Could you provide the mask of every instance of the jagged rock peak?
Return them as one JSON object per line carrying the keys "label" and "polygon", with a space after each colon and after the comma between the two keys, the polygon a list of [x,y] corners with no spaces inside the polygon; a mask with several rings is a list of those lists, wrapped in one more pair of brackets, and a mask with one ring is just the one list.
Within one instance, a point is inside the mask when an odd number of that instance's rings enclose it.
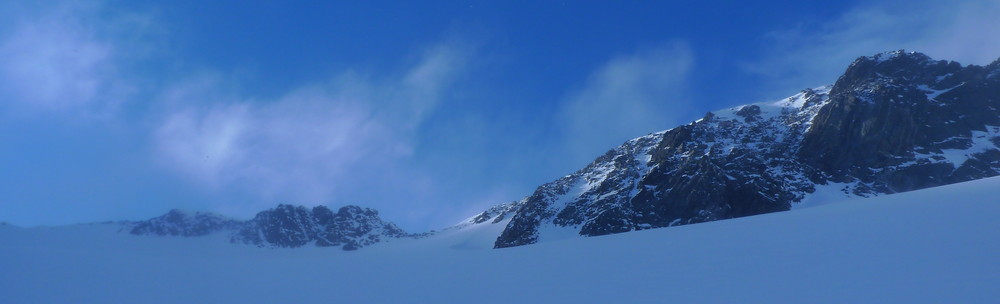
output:
{"label": "jagged rock peak", "polygon": [[880,63],[897,60],[905,60],[917,63],[923,63],[933,60],[925,54],[913,51],[909,52],[901,49],[899,50],[884,52],[869,56],[863,56],[858,59],[861,60],[875,61],[876,63]]}
{"label": "jagged rock peak", "polygon": [[524,245],[578,234],[589,236],[696,223],[787,210],[809,197],[859,197],[899,192],[1000,175],[1000,82],[994,80],[997,67],[966,66],[950,61],[937,61],[917,52],[894,51],[856,59],[834,85],[811,89],[774,103],[760,103],[711,112],[691,123],[631,140],[602,156],[580,171],[543,185],[525,199],[494,244],[498,248]]}
{"label": "jagged rock peak", "polygon": [[846,91],[857,90],[866,90],[871,91],[879,88],[886,84],[913,83],[932,85],[936,83],[951,84],[947,75],[953,75],[963,70],[963,66],[957,62],[941,60],[936,61],[923,53],[900,51],[887,52],[869,56],[860,57],[850,64],[844,73],[836,82],[831,93],[836,95]]}
{"label": "jagged rock peak", "polygon": [[143,221],[132,223],[130,234],[141,235],[180,236],[200,236],[209,234],[218,231],[234,228],[238,223],[238,221],[216,214],[205,212],[194,212],[177,209],[174,209],[167,212],[166,214]]}
{"label": "jagged rock peak", "polygon": [[[831,175],[835,181],[847,181],[853,176],[863,176],[872,168],[881,168],[905,163],[911,153],[940,153],[941,149],[955,149],[970,146],[971,130],[987,130],[987,126],[999,125],[997,110],[1000,86],[988,80],[987,70],[976,65],[964,66],[956,62],[934,61],[923,54],[898,51],[881,56],[875,55],[876,59],[889,58],[877,62],[870,56],[855,62],[837,82],[832,91],[830,104],[819,112],[812,128],[806,134],[799,156]],[[911,188],[910,181],[905,185],[888,185],[881,192],[904,191]],[[915,184],[929,184],[923,180]]]}
{"label": "jagged rock peak", "polygon": [[[363,208],[358,206],[352,205],[348,205],[338,209],[337,214],[338,216],[356,218],[379,218],[379,214],[376,209],[368,208]],[[322,206],[316,206],[320,207],[326,208]]]}
{"label": "jagged rock peak", "polygon": [[499,223],[509,218],[509,216],[524,204],[524,200],[516,201],[494,206],[466,220],[459,224],[479,224],[488,222],[494,224]]}
{"label": "jagged rock peak", "polygon": [[242,243],[256,245],[262,247],[279,247],[292,248],[312,244],[323,247],[332,246],[341,246],[345,250],[353,250],[382,241],[387,241],[394,238],[413,237],[392,223],[383,221],[376,210],[351,205],[342,207],[335,213],[325,206],[316,206],[311,209],[301,206],[282,204],[274,208],[259,213],[252,219],[244,223],[231,239],[235,243]]}

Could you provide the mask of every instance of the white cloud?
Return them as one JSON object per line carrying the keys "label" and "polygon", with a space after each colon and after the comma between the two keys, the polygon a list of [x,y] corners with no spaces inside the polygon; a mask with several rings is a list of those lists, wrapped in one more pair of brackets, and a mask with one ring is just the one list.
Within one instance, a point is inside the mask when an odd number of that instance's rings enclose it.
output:
{"label": "white cloud", "polygon": [[426,51],[420,62],[391,79],[371,79],[352,73],[345,73],[326,83],[303,86],[273,100],[248,100],[213,92],[217,80],[206,78],[178,87],[165,95],[166,102],[179,108],[162,121],[155,133],[158,156],[178,172],[202,184],[221,189],[230,189],[257,194],[270,205],[275,199],[307,204],[329,203],[337,200],[337,194],[354,192],[357,188],[370,189],[392,176],[395,162],[411,155],[418,127],[444,98],[443,91],[454,81],[464,62],[464,49],[448,45],[440,45]]}
{"label": "white cloud", "polygon": [[687,79],[694,62],[693,52],[685,43],[673,42],[655,47],[643,49],[628,55],[615,57],[595,71],[589,78],[584,87],[570,94],[559,111],[557,121],[563,129],[568,151],[579,161],[589,161],[596,155],[629,139],[653,132],[673,127],[686,119],[692,110],[689,102],[685,97],[685,91],[688,85]]}
{"label": "white cloud", "polygon": [[798,89],[832,83],[855,58],[880,52],[902,49],[923,52],[936,59],[953,60],[966,64],[987,64],[1000,57],[1000,35],[995,34],[1000,25],[1000,2],[991,0],[973,1],[921,1],[887,2],[855,8],[832,20],[808,28],[803,27],[771,33],[770,38],[773,43],[765,53],[769,55],[757,62],[747,64],[748,70],[772,77],[775,97],[791,94]]}
{"label": "white cloud", "polygon": [[57,2],[53,7],[44,9],[22,8],[6,12],[2,17],[9,18],[8,28],[0,33],[0,93],[12,105],[18,105],[29,109],[51,111],[71,111],[86,115],[103,115],[118,104],[130,89],[121,75],[121,59],[126,55],[121,46],[108,37],[117,29],[129,27],[134,22],[117,19],[97,18],[100,6],[92,3],[72,2]]}

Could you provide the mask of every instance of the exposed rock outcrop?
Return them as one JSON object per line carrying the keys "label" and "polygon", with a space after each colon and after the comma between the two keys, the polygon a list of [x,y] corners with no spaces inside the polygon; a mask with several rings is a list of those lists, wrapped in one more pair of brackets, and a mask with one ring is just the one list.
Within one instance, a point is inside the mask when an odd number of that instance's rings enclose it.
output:
{"label": "exposed rock outcrop", "polygon": [[575,234],[589,236],[704,222],[786,210],[822,188],[834,188],[845,196],[866,196],[899,192],[1000,175],[1000,60],[985,67],[933,60],[923,54],[894,51],[856,59],[834,85],[808,90],[778,102],[754,104],[709,113],[703,118],[684,126],[634,139],[600,157],[580,171],[539,187],[535,192],[521,201],[512,219],[494,245],[499,248],[531,244],[543,239]]}

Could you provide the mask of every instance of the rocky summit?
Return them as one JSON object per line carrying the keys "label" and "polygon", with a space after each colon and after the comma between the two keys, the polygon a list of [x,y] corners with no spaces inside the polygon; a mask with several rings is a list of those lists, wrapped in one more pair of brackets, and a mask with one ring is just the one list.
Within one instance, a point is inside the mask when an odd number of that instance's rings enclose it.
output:
{"label": "rocky summit", "polygon": [[233,229],[239,225],[239,221],[227,218],[217,214],[202,212],[192,212],[175,209],[161,216],[144,221],[132,223],[129,232],[136,235],[184,236],[189,237],[207,235],[219,231]]}
{"label": "rocky summit", "polygon": [[344,206],[335,213],[324,206],[317,206],[310,209],[300,206],[280,205],[276,208],[258,213],[254,218],[244,224],[232,237],[232,242],[251,244],[263,247],[298,247],[311,243],[321,247],[340,246],[345,250],[353,250],[391,238],[407,237],[411,236],[393,224],[382,221],[376,210],[354,206]]}
{"label": "rocky summit", "polygon": [[986,66],[964,65],[951,61],[934,60],[924,54],[900,50],[856,59],[833,85],[806,90],[778,102],[752,104],[713,112],[687,125],[633,139],[608,152],[579,171],[538,187],[532,194],[512,204],[498,206],[481,214],[485,220],[510,209],[511,219],[495,243],[496,248],[518,246],[573,235],[593,236],[704,222],[788,210],[812,197],[835,195],[851,197],[894,193],[1000,175],[1000,59]]}
{"label": "rocky summit", "polygon": [[324,206],[318,206],[311,208],[283,204],[274,208],[260,212],[253,219],[246,221],[239,221],[226,218],[216,214],[200,212],[195,213],[173,210],[164,215],[144,221],[130,223],[130,233],[138,235],[183,236],[189,237],[206,235],[217,232],[230,234],[230,242],[265,247],[291,248],[312,245],[323,247],[338,246],[345,250],[353,250],[366,246],[396,238],[417,237],[405,232],[392,223],[383,221],[376,210],[354,206],[345,206],[335,212]]}
{"label": "rocky summit", "polygon": [[[500,248],[532,244],[540,241],[578,236],[594,236],[698,223],[775,212],[836,200],[895,193],[1000,175],[1000,59],[986,66],[964,65],[952,61],[934,60],[922,53],[897,51],[857,58],[832,85],[808,89],[776,102],[757,103],[711,112],[690,124],[632,139],[599,157],[583,169],[542,185],[522,200],[494,206],[446,230],[462,229],[480,224],[503,228],[493,245]],[[265,247],[338,246],[347,251],[394,239],[425,236],[406,233],[393,224],[382,220],[376,210],[347,205],[335,212],[326,207],[279,205],[242,222],[212,214],[175,211],[146,221],[130,223],[130,233],[144,235],[196,236],[228,232],[230,242]]]}

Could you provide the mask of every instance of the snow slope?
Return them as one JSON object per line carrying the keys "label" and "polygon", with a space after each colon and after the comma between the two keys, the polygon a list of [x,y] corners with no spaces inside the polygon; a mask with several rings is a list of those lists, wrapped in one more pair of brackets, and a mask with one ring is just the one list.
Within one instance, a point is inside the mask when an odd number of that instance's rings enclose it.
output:
{"label": "snow slope", "polygon": [[429,238],[393,241],[350,252],[332,248],[267,249],[225,243],[219,234],[193,238],[138,236],[118,232],[119,224],[101,224],[48,228],[0,227],[0,303],[276,303],[283,302],[330,303],[661,303],[670,302],[693,303],[995,303],[1000,293],[1000,178],[989,178],[960,184],[736,219],[598,237],[569,239],[492,251],[488,236],[497,234],[503,223],[445,231]]}

